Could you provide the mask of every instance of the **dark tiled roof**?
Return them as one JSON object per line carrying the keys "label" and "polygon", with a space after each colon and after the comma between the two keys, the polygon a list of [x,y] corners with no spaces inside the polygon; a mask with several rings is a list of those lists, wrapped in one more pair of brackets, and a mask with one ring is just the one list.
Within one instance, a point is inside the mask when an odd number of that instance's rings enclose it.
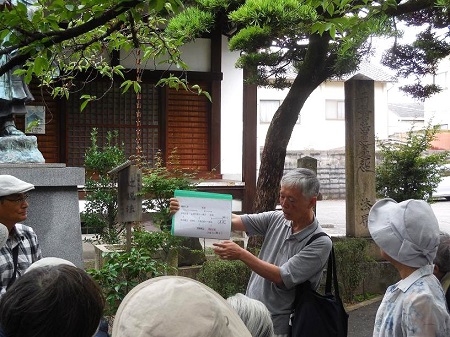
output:
{"label": "dark tiled roof", "polygon": [[424,118],[424,107],[423,103],[419,103],[414,102],[410,103],[388,103],[388,109],[393,112],[398,116],[402,118]]}

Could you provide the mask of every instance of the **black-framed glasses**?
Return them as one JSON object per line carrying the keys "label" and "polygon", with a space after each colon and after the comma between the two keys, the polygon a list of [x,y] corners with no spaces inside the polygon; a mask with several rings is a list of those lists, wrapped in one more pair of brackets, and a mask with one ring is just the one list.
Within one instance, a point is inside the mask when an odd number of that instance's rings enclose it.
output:
{"label": "black-framed glasses", "polygon": [[23,195],[16,198],[13,198],[3,197],[3,199],[17,204],[25,202],[29,198],[29,194],[23,194]]}

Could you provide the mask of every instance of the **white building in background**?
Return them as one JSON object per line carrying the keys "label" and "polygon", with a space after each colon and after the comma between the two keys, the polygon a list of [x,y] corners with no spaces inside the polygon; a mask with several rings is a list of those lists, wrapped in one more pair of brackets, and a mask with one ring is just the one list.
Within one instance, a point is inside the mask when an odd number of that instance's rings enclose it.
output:
{"label": "white building in background", "polygon": [[420,130],[424,128],[424,104],[421,102],[398,102],[392,103],[388,102],[388,134],[390,138],[393,135],[401,133],[405,133],[412,130]]}
{"label": "white building in background", "polygon": [[[388,101],[388,89],[394,78],[379,66],[363,63],[357,72],[341,80],[333,80],[322,83],[311,95],[307,100],[300,114],[288,145],[288,150],[327,150],[345,147],[345,100],[344,82],[356,74],[361,74],[375,81],[375,132],[377,137],[386,139],[391,131],[392,117],[389,116]],[[282,90],[262,88],[258,89],[258,126],[257,143],[259,148],[263,147],[267,131],[273,115],[287,94],[288,89]]]}
{"label": "white building in background", "polygon": [[432,124],[440,124],[442,130],[450,130],[450,106],[449,102],[450,88],[450,56],[440,63],[437,74],[435,76],[426,78],[424,82],[429,83],[433,83],[441,87],[442,91],[428,99],[424,101],[425,118],[425,122],[432,121]]}

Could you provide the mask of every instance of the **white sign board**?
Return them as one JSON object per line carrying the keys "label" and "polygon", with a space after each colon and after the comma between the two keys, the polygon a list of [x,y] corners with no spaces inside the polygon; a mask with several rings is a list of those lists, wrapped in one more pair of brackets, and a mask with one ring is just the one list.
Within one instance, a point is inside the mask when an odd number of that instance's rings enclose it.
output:
{"label": "white sign board", "polygon": [[175,190],[174,195],[180,203],[180,210],[176,212],[172,219],[172,234],[175,236],[196,237],[200,238],[223,239],[230,239],[231,233],[232,196],[228,194],[223,194],[193,191]]}

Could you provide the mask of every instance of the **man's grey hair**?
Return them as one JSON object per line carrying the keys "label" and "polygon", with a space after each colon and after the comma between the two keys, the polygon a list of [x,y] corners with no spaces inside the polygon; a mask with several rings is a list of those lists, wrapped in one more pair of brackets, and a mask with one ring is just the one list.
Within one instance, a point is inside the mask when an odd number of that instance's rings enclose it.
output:
{"label": "man's grey hair", "polygon": [[273,325],[270,313],[265,305],[259,301],[248,297],[240,293],[239,293],[227,298],[227,302],[233,307],[247,327],[253,337],[273,337],[274,335]]}
{"label": "man's grey hair", "polygon": [[440,272],[445,273],[450,272],[450,235],[446,233],[442,232],[440,234],[440,244],[439,244],[435,259],[434,260],[434,264],[438,266]]}
{"label": "man's grey hair", "polygon": [[304,168],[299,168],[288,171],[282,178],[281,181],[281,186],[288,187],[298,188],[306,198],[311,198],[319,195],[320,183],[314,171]]}

